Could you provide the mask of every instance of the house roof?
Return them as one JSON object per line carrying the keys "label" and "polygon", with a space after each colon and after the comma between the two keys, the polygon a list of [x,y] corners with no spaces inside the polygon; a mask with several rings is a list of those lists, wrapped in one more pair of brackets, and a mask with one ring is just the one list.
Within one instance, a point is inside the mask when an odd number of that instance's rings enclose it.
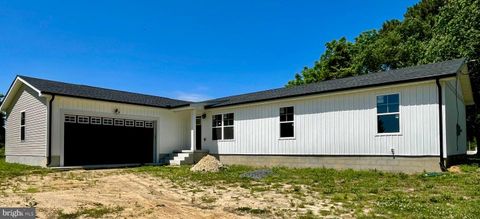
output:
{"label": "house roof", "polygon": [[281,88],[245,94],[226,97],[205,101],[204,100],[205,108],[213,108],[271,100],[309,95],[331,92],[385,85],[433,79],[443,77],[454,76],[458,72],[465,62],[464,58],[441,62],[415,66],[363,75],[332,80],[286,88]]}
{"label": "house roof", "polygon": [[124,103],[157,107],[168,108],[173,108],[187,106],[191,103],[187,101],[149,95],[128,92],[115,90],[82,85],[66,83],[23,76],[19,75],[18,77],[22,79],[29,84],[40,91],[43,94],[52,94],[65,96],[78,97],[90,99],[101,100]]}
{"label": "house roof", "polygon": [[[455,76],[461,69],[464,65],[466,59],[462,58],[441,62],[415,66],[398,69],[339,79],[325,81],[304,85],[286,88],[280,88],[214,99],[196,103],[168,98],[122,91],[54,81],[24,76],[18,76],[10,88],[4,101],[0,107],[0,110],[5,110],[5,105],[8,105],[10,94],[12,90],[18,89],[17,81],[28,85],[34,89],[40,94],[51,94],[123,103],[166,108],[171,109],[171,108],[186,107],[196,104],[204,106],[206,108],[214,108],[265,101],[287,98],[341,91],[378,86],[428,80]],[[459,78],[465,86],[461,85],[469,104],[473,104],[473,99],[468,74],[461,74]]]}

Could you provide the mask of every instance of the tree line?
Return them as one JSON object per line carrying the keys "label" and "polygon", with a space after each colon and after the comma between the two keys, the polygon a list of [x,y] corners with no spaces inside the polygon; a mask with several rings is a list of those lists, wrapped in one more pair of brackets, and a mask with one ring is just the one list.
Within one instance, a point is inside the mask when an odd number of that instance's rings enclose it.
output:
{"label": "tree line", "polygon": [[423,0],[407,9],[402,20],[393,19],[384,22],[381,28],[362,32],[351,42],[344,37],[326,43],[326,50],[311,67],[306,67],[299,73],[295,74],[294,79],[288,82],[287,87],[352,76],[416,65],[436,62],[458,58],[467,58],[476,106],[467,108],[467,134],[469,142],[480,142],[480,136],[480,36],[480,0]]}

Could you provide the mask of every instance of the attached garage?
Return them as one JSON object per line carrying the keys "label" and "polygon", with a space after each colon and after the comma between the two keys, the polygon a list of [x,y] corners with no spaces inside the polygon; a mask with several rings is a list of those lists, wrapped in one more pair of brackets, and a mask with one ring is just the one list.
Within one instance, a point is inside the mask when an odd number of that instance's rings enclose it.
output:
{"label": "attached garage", "polygon": [[64,166],[71,166],[98,165],[108,164],[149,163],[154,163],[155,130],[154,121],[135,120],[81,115],[65,115],[64,120]]}

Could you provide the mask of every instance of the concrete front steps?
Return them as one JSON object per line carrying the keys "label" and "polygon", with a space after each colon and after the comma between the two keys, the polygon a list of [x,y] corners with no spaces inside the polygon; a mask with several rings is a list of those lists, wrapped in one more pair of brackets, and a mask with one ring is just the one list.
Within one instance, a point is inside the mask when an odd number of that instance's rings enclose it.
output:
{"label": "concrete front steps", "polygon": [[202,158],[209,152],[207,151],[196,151],[192,152],[191,150],[178,150],[180,151],[175,151],[171,154],[162,159],[160,163],[161,163],[174,166],[185,165],[193,164],[197,162]]}

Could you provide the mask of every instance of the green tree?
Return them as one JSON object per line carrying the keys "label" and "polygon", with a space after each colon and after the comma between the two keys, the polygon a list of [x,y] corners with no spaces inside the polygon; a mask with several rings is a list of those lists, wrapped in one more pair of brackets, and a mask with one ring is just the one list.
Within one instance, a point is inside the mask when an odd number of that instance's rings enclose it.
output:
{"label": "green tree", "polygon": [[[466,56],[469,60],[477,60],[469,63],[470,74],[473,85],[475,102],[480,103],[480,63],[480,5],[480,0],[424,0],[407,9],[403,20],[390,20],[385,22],[380,29],[365,31],[355,38],[355,42],[350,42],[344,38],[327,43],[325,52],[321,56],[319,60],[315,62],[313,67],[305,67],[301,72],[296,74],[294,79],[288,82],[287,86],[293,86],[349,76],[398,68],[426,63],[442,61]],[[469,137],[471,141],[473,134],[480,143],[480,107],[468,108],[467,119]]]}
{"label": "green tree", "polygon": [[477,104],[473,107],[467,108],[467,113],[468,137],[471,142],[475,136],[476,142],[480,142],[480,90],[478,86],[480,83],[480,0],[456,0],[454,3],[448,4],[441,10],[433,29],[433,35],[427,45],[426,54],[423,63],[439,61],[453,58],[466,57],[472,61],[468,63],[470,71],[470,76],[474,91],[474,97]]}

